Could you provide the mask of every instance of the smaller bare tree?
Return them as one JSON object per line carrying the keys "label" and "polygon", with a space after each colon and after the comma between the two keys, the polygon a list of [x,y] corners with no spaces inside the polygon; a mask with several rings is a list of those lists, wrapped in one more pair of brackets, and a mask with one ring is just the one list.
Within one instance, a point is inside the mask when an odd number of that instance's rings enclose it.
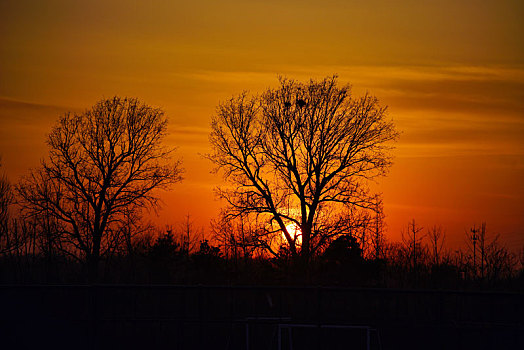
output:
{"label": "smaller bare tree", "polygon": [[250,222],[245,216],[241,215],[236,218],[232,218],[222,211],[218,218],[211,221],[211,232],[213,240],[223,250],[224,256],[228,259],[230,258],[236,261],[243,259],[251,258],[260,248],[256,238],[257,224],[256,222]]}
{"label": "smaller bare tree", "polygon": [[179,229],[178,240],[182,251],[187,255],[192,252],[196,251],[201,241],[204,237],[204,232],[202,228],[195,227],[195,225],[189,213],[184,216],[184,220],[179,224]]}
{"label": "smaller bare tree", "polygon": [[422,244],[422,242],[424,235],[420,234],[423,229],[423,227],[418,226],[415,221],[415,218],[408,224],[407,231],[402,231],[402,238],[405,250],[410,261],[410,266],[412,270],[416,274],[418,270],[420,263],[424,259],[425,255],[425,248]]}
{"label": "smaller bare tree", "polygon": [[429,239],[430,244],[430,248],[432,256],[432,262],[434,266],[439,266],[441,263],[441,259],[442,251],[444,246],[445,238],[445,232],[443,231],[441,226],[432,226],[434,227],[427,231],[427,235]]}
{"label": "smaller bare tree", "polygon": [[515,271],[515,267],[518,265],[516,255],[512,253],[504,246],[499,243],[499,234],[485,247],[486,256],[485,267],[486,271],[485,271],[487,279],[492,282],[511,277]]}
{"label": "smaller bare tree", "polygon": [[372,257],[376,260],[385,258],[384,252],[386,241],[384,235],[385,223],[384,218],[385,218],[382,201],[381,200],[376,202],[376,206],[374,212],[374,216],[371,220],[370,231],[371,229],[371,239]]}
{"label": "smaller bare tree", "polygon": [[20,182],[16,189],[25,215],[30,217],[45,214],[60,224],[64,246],[75,257],[87,263],[89,279],[95,282],[98,278],[98,267],[101,256],[110,253],[119,242],[120,227],[127,224],[126,213],[139,211],[146,207],[156,208],[159,200],[153,191],[166,188],[182,179],[180,162],[169,162],[173,149],[164,148],[161,143],[166,133],[167,121],[162,110],[148,106],[136,99],[114,97],[99,102],[89,110],[75,115],[68,113],[60,118],[48,137],[49,158]]}
{"label": "smaller bare tree", "polygon": [[20,258],[23,250],[28,248],[28,235],[26,231],[21,229],[21,224],[19,220],[12,215],[13,204],[15,204],[15,200],[13,188],[6,175],[2,170],[1,157],[0,159],[0,256],[7,256],[20,262]]}

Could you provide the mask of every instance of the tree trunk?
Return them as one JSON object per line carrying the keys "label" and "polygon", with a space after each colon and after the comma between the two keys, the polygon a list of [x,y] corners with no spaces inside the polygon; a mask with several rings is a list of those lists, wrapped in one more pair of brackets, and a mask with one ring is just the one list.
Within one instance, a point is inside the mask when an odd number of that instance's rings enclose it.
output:
{"label": "tree trunk", "polygon": [[95,233],[93,239],[93,246],[91,254],[88,258],[88,281],[91,285],[99,282],[99,269],[100,251],[101,239],[100,235]]}
{"label": "tree trunk", "polygon": [[311,226],[308,224],[303,224],[301,228],[302,232],[302,243],[299,260],[300,260],[300,267],[303,271],[305,277],[307,277],[309,265],[310,257],[310,246],[311,230]]}

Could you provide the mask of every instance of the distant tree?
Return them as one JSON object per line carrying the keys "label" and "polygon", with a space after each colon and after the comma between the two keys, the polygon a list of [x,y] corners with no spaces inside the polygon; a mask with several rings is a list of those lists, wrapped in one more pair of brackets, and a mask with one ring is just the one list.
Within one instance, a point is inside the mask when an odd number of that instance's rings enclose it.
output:
{"label": "distant tree", "polygon": [[361,244],[365,257],[371,259],[380,260],[385,258],[386,240],[384,235],[385,227],[385,222],[384,220],[385,216],[383,210],[383,204],[381,200],[377,198],[373,211],[369,213],[365,213],[369,222],[366,226],[367,226],[363,236],[361,240]]}
{"label": "distant tree", "polygon": [[194,254],[197,255],[203,255],[217,257],[221,256],[219,247],[214,246],[210,245],[208,240],[207,239],[203,239],[200,243],[200,245],[199,250]]}
{"label": "distant tree", "polygon": [[218,218],[211,221],[211,234],[214,242],[216,242],[223,252],[226,259],[231,259],[236,261],[240,258],[246,259],[250,258],[258,251],[260,247],[256,239],[258,226],[256,222],[250,222],[243,214],[235,218],[228,217],[223,211]]}
{"label": "distant tree", "polygon": [[[385,174],[391,163],[388,142],[396,139],[398,135],[392,122],[387,119],[386,108],[379,105],[377,98],[367,94],[360,98],[352,98],[349,86],[338,86],[336,76],[322,80],[301,83],[281,77],[278,89],[270,89],[259,95],[251,97],[244,93],[219,105],[216,114],[212,119],[210,139],[213,151],[208,157],[216,166],[216,171],[222,170],[231,186],[218,189],[219,196],[227,201],[229,216],[250,215],[257,217],[260,222],[265,222],[264,230],[259,231],[256,238],[267,250],[278,251],[279,246],[268,242],[277,242],[282,235],[291,255],[307,264],[316,247],[326,245],[326,232],[334,232],[327,227],[329,223],[337,224],[339,215],[349,209],[360,208],[373,209],[375,196],[371,195],[367,187],[367,181]],[[298,233],[290,227],[300,227]]]}
{"label": "distant tree", "polygon": [[524,244],[519,251],[518,254],[518,260],[520,264],[520,270],[524,272]]}
{"label": "distant tree", "polygon": [[319,230],[322,232],[322,236],[318,241],[317,245],[312,247],[311,251],[315,253],[320,253],[340,237],[345,236],[352,237],[359,246],[363,254],[372,249],[374,234],[373,229],[374,219],[370,212],[366,210],[360,210],[357,208],[348,207],[348,209],[338,213],[338,215],[331,215],[334,219],[327,220],[319,226]]}
{"label": "distant tree", "polygon": [[434,266],[438,266],[441,262],[443,246],[445,241],[445,232],[443,231],[441,226],[434,226],[433,228],[427,231],[427,235],[429,239],[430,243],[430,247],[432,258],[432,262]]}
{"label": "distant tree", "polygon": [[152,239],[153,234],[155,233],[156,227],[150,222],[144,221],[139,211],[133,210],[124,210],[122,213],[121,225],[119,225],[119,231],[114,233],[115,239],[110,252],[114,252],[120,255],[127,255],[130,260],[133,260],[135,253],[140,252],[140,244],[145,243],[148,239]]}
{"label": "distant tree", "polygon": [[23,248],[28,248],[28,235],[26,231],[21,229],[20,222],[13,217],[10,212],[11,208],[15,202],[13,188],[6,175],[2,170],[1,157],[0,159],[0,256],[5,255],[13,256],[14,255],[20,257]]}
{"label": "distant tree", "polygon": [[151,247],[149,251],[150,258],[154,260],[159,261],[171,260],[179,255],[181,249],[180,244],[176,242],[172,231],[168,231],[157,238],[153,245]]}
{"label": "distant tree", "polygon": [[192,252],[196,251],[202,238],[204,234],[203,229],[195,227],[195,225],[189,213],[184,216],[184,220],[179,224],[179,235],[178,239],[181,247],[182,252],[187,256]]}
{"label": "distant tree", "polygon": [[199,250],[191,255],[191,259],[193,263],[193,266],[197,271],[194,277],[201,278],[205,276],[209,277],[205,279],[210,279],[214,280],[219,277],[216,273],[219,271],[222,264],[222,257],[220,252],[220,248],[215,246],[211,245],[207,239],[203,239],[200,243]]}
{"label": "distant tree", "polygon": [[498,241],[499,235],[497,235],[485,248],[486,255],[485,258],[485,276],[489,281],[494,282],[504,279],[510,278],[515,273],[518,263],[516,254],[509,252],[507,248],[501,245]]}
{"label": "distant tree", "polygon": [[405,253],[407,261],[407,266],[413,273],[414,283],[417,283],[420,270],[427,257],[427,247],[421,243],[424,237],[422,233],[423,227],[417,225],[414,218],[408,225],[407,230],[402,232],[402,239]]}
{"label": "distant tree", "polygon": [[338,237],[330,244],[324,252],[323,255],[324,258],[329,261],[343,264],[361,261],[363,252],[355,237],[346,234]]}
{"label": "distant tree", "polygon": [[148,106],[136,99],[115,97],[98,102],[89,110],[79,114],[66,114],[60,118],[48,136],[49,158],[20,182],[17,188],[24,214],[30,217],[43,213],[52,217],[59,224],[66,251],[73,256],[87,262],[90,281],[98,279],[98,267],[100,258],[123,240],[121,226],[126,224],[130,212],[138,212],[146,206],[155,207],[159,204],[153,190],[164,189],[181,180],[182,169],[179,161],[169,162],[173,149],[164,148],[161,143],[166,133],[167,121],[162,110]]}
{"label": "distant tree", "polygon": [[[6,175],[2,172],[0,172],[0,254],[12,249],[12,243],[9,236],[9,207],[13,200],[13,196],[11,186],[8,180]],[[2,166],[0,157],[0,171]]]}
{"label": "distant tree", "polygon": [[499,235],[494,235],[490,241],[488,238],[486,228],[486,223],[482,223],[479,227],[475,226],[466,233],[466,243],[468,249],[466,259],[465,269],[471,272],[471,277],[475,279],[479,278],[483,281],[491,282],[495,282],[512,277],[516,270],[518,263],[517,255],[511,252],[499,242]]}

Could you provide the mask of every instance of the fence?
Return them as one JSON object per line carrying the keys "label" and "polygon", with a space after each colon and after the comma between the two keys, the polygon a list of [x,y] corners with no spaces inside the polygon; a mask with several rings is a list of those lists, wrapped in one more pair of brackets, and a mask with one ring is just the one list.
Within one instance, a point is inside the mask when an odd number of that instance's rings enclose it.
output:
{"label": "fence", "polygon": [[[368,330],[379,330],[382,348],[474,348],[479,349],[502,348],[524,348],[524,299],[522,294],[474,292],[307,287],[153,286],[100,285],[94,286],[0,286],[1,331],[3,342],[20,348],[43,344],[51,344],[56,348],[66,348],[91,349],[132,347],[186,349],[194,348],[233,349],[274,349],[283,348],[289,348],[289,333],[292,328],[296,338],[306,339],[311,333],[298,328],[325,329],[329,325],[348,330],[357,327]],[[338,337],[333,331],[319,331],[314,348],[327,348],[328,338]],[[340,338],[349,345],[357,343],[358,335],[351,335],[349,331]],[[294,341],[294,349],[313,347],[313,343]],[[282,332],[288,332],[287,343],[282,346]],[[370,348],[378,348],[378,342],[374,341]]]}

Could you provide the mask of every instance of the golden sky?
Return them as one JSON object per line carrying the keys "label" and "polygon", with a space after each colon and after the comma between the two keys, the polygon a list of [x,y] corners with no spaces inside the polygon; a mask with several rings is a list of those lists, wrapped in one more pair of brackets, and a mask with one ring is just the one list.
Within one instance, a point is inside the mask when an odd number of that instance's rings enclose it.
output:
{"label": "golden sky", "polygon": [[376,186],[383,192],[390,239],[399,239],[401,229],[414,217],[424,228],[439,224],[447,230],[449,243],[462,243],[465,229],[486,220],[489,234],[500,233],[507,245],[518,247],[524,244],[524,23],[524,2],[517,0],[431,0],[393,1],[384,0],[262,1],[243,0],[221,1],[140,1],[118,0],[94,1],[48,0],[44,1],[2,0],[0,4],[0,150],[3,166],[13,182],[46,155],[45,136],[59,115],[66,111],[82,111],[102,98],[116,95],[137,97],[149,104],[164,108],[170,120],[169,144],[176,145],[186,168],[185,181],[164,197],[165,204],[158,222],[176,224],[189,212],[197,224],[206,228],[221,206],[214,198],[212,190],[221,180],[210,173],[211,165],[198,154],[207,153],[210,118],[219,102],[243,90],[256,92],[277,84],[278,74],[301,80],[339,74],[341,83],[351,83],[356,96],[369,91],[386,104],[402,135],[397,145],[392,172]]}

